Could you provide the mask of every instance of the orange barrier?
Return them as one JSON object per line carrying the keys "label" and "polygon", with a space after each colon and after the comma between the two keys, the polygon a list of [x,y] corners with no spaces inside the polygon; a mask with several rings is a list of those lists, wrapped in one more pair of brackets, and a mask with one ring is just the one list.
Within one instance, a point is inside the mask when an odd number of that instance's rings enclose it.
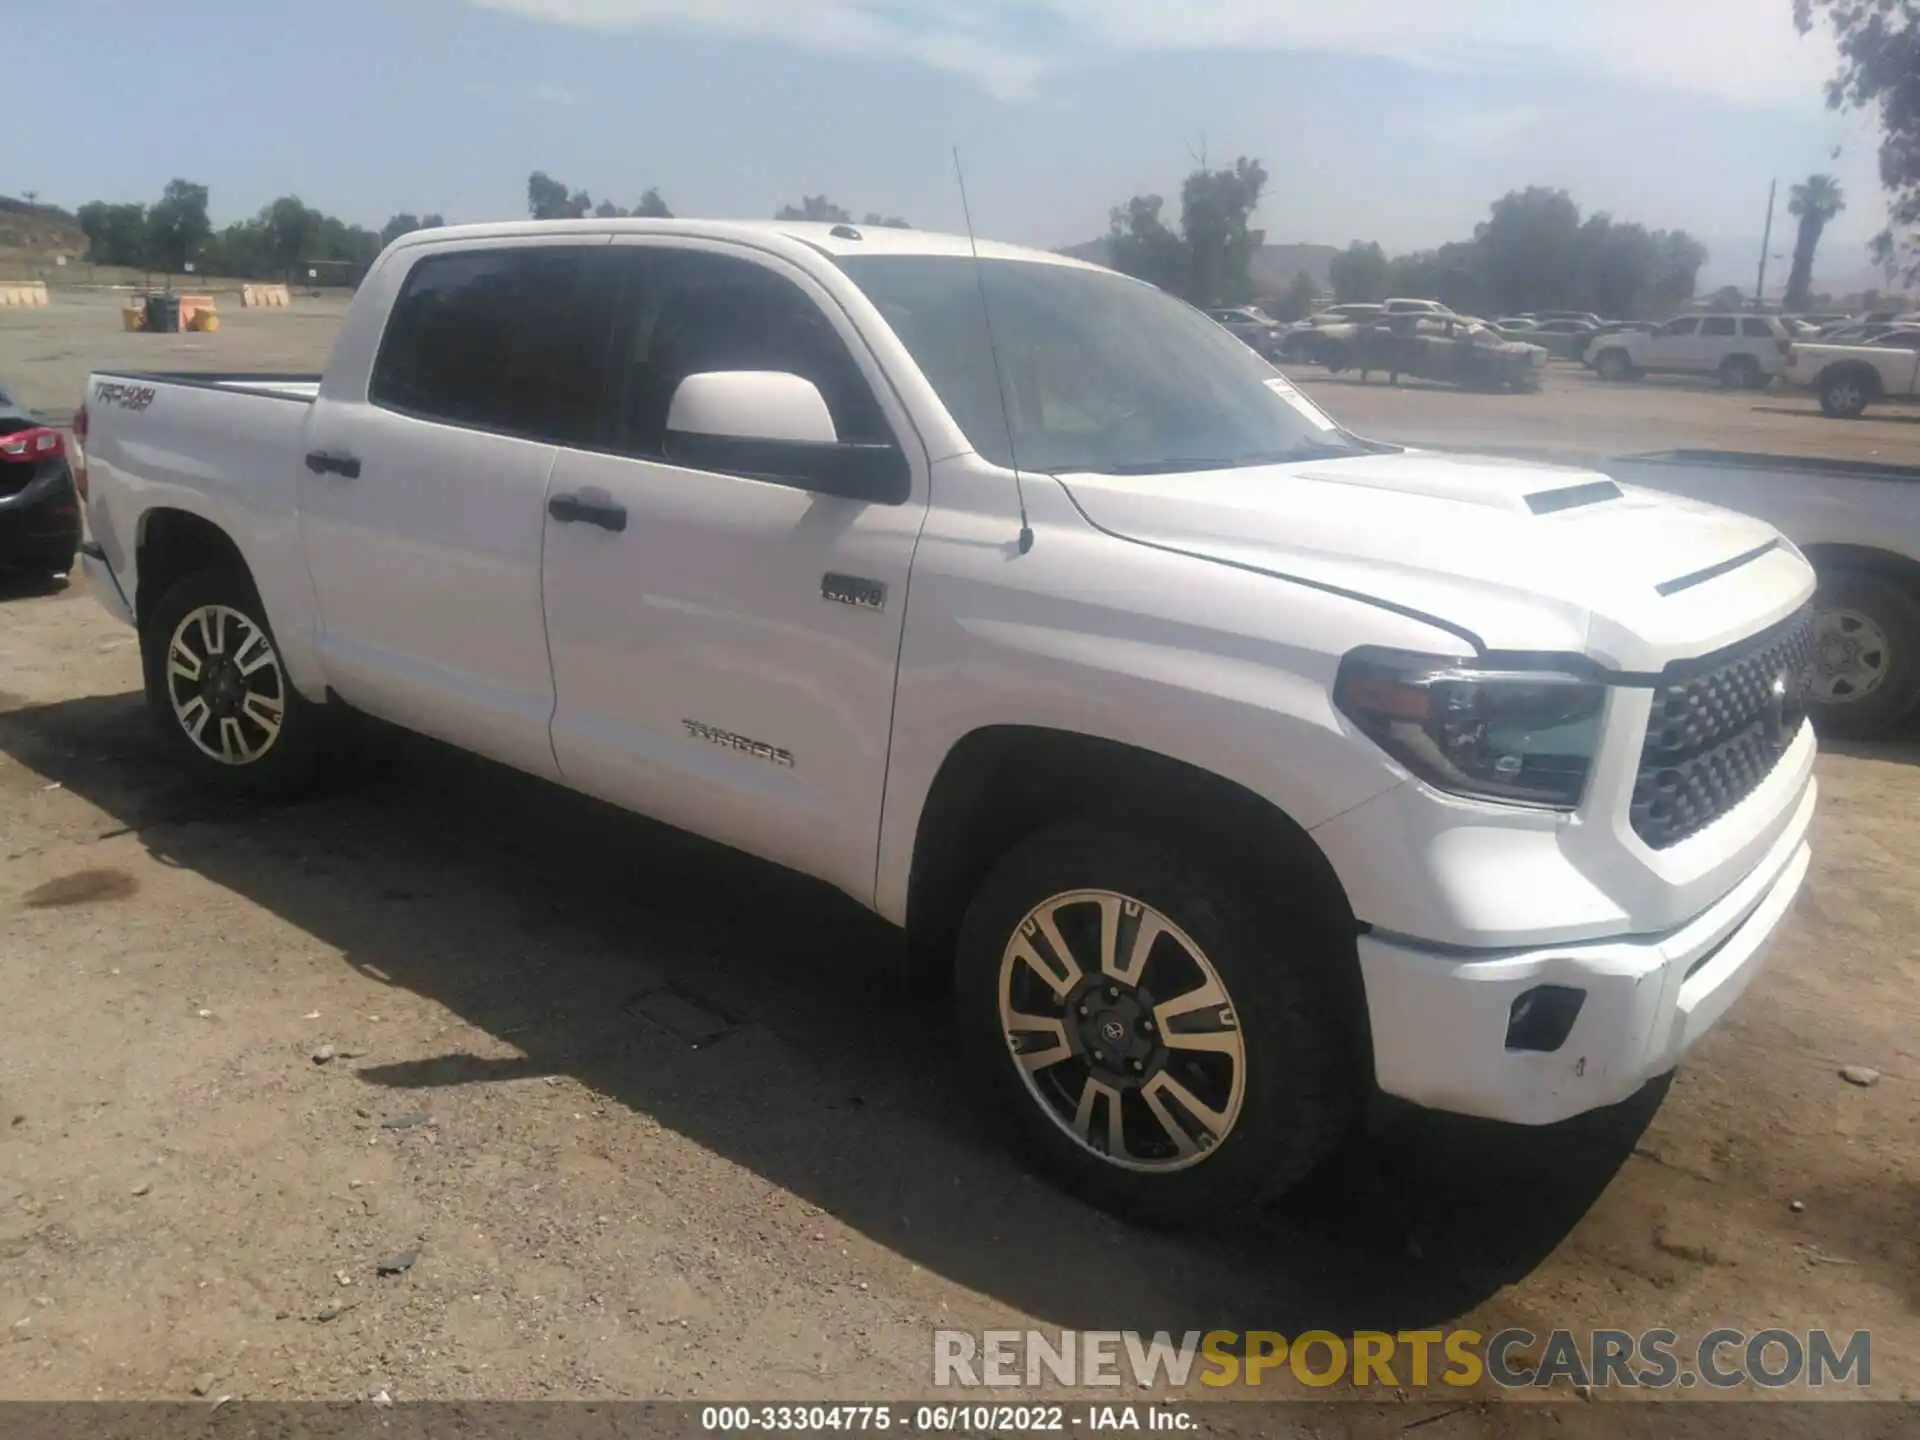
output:
{"label": "orange barrier", "polygon": [[290,306],[291,300],[288,288],[285,284],[248,284],[241,286],[241,300],[244,308],[286,308]]}
{"label": "orange barrier", "polygon": [[43,308],[49,305],[49,295],[45,281],[26,282],[0,282],[0,308]]}
{"label": "orange barrier", "polygon": [[205,327],[196,323],[196,317],[204,313],[210,315],[214,312],[216,308],[213,296],[205,294],[179,295],[181,326],[183,330],[198,330]]}

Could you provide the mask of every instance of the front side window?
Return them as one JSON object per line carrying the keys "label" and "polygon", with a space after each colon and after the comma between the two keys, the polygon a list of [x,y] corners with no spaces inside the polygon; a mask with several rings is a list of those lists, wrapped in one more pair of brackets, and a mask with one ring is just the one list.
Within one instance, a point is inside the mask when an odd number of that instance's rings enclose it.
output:
{"label": "front side window", "polygon": [[1360,445],[1317,414],[1270,365],[1201,312],[1153,287],[1101,270],[1044,262],[929,255],[842,256],[839,266],[868,296],[918,365],[975,451],[996,465],[1054,472],[1167,473],[1362,452]]}
{"label": "front side window", "polygon": [[637,269],[617,383],[617,449],[648,460],[663,457],[667,419],[675,391],[689,375],[719,371],[778,371],[808,379],[821,391],[841,441],[883,445],[895,439],[877,400],[842,338],[819,306],[789,279],[747,259],[705,251],[644,247],[627,252]]}
{"label": "front side window", "polygon": [[618,284],[602,247],[575,245],[499,248],[429,255],[414,264],[394,305],[372,374],[369,397],[374,404],[423,418],[555,443],[587,443],[595,433]]}

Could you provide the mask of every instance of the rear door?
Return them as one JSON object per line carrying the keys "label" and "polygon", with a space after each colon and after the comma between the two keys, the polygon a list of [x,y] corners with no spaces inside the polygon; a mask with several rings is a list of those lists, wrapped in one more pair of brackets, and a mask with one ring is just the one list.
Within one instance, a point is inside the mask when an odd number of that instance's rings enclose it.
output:
{"label": "rear door", "polygon": [[545,493],[558,442],[588,439],[600,417],[599,392],[614,308],[605,236],[553,241],[508,240],[422,253],[403,277],[363,394],[323,394],[311,414],[298,510],[319,613],[319,643],[333,688],[359,708],[537,773],[556,774],[548,731],[554,698],[539,588]]}
{"label": "rear door", "polygon": [[[551,743],[569,785],[818,877],[871,902],[909,568],[927,504],[927,457],[903,410],[843,309],[804,270],[750,247],[624,237],[616,244],[629,284],[615,345],[611,432],[601,448],[562,447],[553,473],[546,533],[544,595],[557,696]],[[900,444],[912,468],[911,492],[896,503],[838,497],[791,482],[666,461],[665,422],[677,383],[695,372],[784,370],[815,382],[825,396],[839,439]]]}
{"label": "rear door", "polygon": [[1886,353],[1876,357],[1875,363],[1881,374],[1886,395],[1894,397],[1920,395],[1920,330],[1904,330],[1882,337],[1873,343],[1873,348]]}
{"label": "rear door", "polygon": [[1752,347],[1742,345],[1739,339],[1738,318],[1731,315],[1710,315],[1702,319],[1699,329],[1698,368],[1708,371],[1718,371],[1727,358],[1736,353],[1749,353]]}

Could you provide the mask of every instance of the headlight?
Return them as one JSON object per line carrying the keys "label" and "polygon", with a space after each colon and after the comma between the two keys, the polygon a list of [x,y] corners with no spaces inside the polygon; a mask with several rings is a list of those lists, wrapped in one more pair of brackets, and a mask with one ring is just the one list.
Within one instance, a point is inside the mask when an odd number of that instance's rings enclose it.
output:
{"label": "headlight", "polygon": [[1377,744],[1421,779],[1444,791],[1472,798],[1571,810],[1580,804],[1599,738],[1606,687],[1559,671],[1488,671],[1458,659],[1366,648],[1348,654],[1340,669],[1334,692],[1336,708]]}

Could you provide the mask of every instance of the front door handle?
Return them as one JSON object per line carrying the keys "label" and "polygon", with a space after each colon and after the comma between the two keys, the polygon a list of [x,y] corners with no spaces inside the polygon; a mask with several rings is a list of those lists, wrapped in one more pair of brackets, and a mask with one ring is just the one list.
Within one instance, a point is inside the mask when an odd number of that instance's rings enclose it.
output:
{"label": "front door handle", "polygon": [[580,496],[563,494],[552,497],[548,505],[548,513],[559,523],[587,523],[615,533],[624,531],[627,525],[627,512],[625,507],[613,503],[586,499]]}
{"label": "front door handle", "polygon": [[355,457],[339,455],[321,451],[307,453],[305,460],[307,468],[315,474],[334,473],[348,479],[357,479],[361,472],[361,462]]}

